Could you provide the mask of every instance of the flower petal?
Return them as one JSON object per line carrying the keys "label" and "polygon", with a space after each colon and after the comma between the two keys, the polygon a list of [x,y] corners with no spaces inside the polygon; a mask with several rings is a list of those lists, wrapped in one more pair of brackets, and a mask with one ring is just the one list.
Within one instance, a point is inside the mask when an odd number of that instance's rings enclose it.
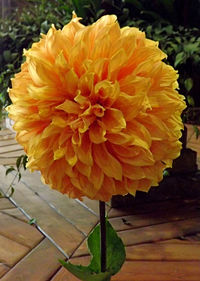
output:
{"label": "flower petal", "polygon": [[70,113],[77,114],[81,113],[81,111],[80,107],[77,103],[70,100],[65,100],[65,102],[61,104],[60,105],[55,107],[57,109],[65,111],[66,113]]}
{"label": "flower petal", "polygon": [[98,191],[102,186],[104,178],[104,174],[102,170],[95,164],[97,163],[94,163],[92,167],[92,168],[89,180],[94,184],[94,189]]}
{"label": "flower petal", "polygon": [[93,123],[90,127],[89,132],[89,137],[91,142],[97,144],[98,144],[102,143],[106,141],[105,134],[106,136],[106,130],[101,126],[100,125],[98,122]]}
{"label": "flower petal", "polygon": [[104,116],[102,117],[102,121],[107,131],[114,133],[120,132],[122,129],[126,128],[126,121],[121,111],[117,109],[113,108],[111,108],[106,110]]}
{"label": "flower petal", "polygon": [[111,155],[113,154],[110,154],[105,144],[105,143],[101,144],[93,144],[92,150],[93,150],[94,159],[96,163],[108,177],[112,177],[116,179],[117,180],[121,180],[122,178],[122,168],[120,162]]}
{"label": "flower petal", "polygon": [[85,164],[91,166],[93,163],[92,150],[92,146],[91,142],[89,138],[89,135],[87,133],[82,136],[82,141],[80,146],[75,149],[77,150],[76,152],[79,160]]}

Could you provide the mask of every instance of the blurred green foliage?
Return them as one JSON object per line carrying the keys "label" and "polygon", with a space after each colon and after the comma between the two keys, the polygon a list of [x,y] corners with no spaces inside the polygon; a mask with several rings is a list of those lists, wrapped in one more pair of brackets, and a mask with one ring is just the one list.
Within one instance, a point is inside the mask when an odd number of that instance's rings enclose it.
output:
{"label": "blurred green foliage", "polygon": [[199,76],[200,70],[200,31],[198,27],[200,15],[200,0],[194,0],[192,2],[188,0],[107,0],[56,0],[52,1],[42,0],[27,0],[24,9],[15,10],[8,19],[0,19],[0,105],[5,106],[10,102],[7,93],[7,89],[10,85],[10,79],[14,74],[20,70],[20,66],[23,60],[22,54],[24,48],[29,48],[33,42],[38,41],[40,34],[47,32],[53,22],[57,28],[62,28],[71,18],[72,11],[75,10],[78,16],[83,18],[82,22],[85,24],[90,24],[95,21],[104,14],[116,14],[119,22],[121,26],[135,26],[146,32],[148,38],[155,40],[160,42],[160,48],[168,54],[167,62],[174,66],[179,72],[179,76],[180,92],[185,95],[189,106],[200,106],[200,94],[199,96],[200,82]]}
{"label": "blurred green foliage", "polygon": [[53,22],[57,28],[61,28],[65,24],[71,19],[72,7],[70,4],[66,4],[64,0],[56,0],[51,2],[44,0],[29,0],[26,6],[23,10],[19,10],[15,9],[12,13],[10,17],[6,19],[0,19],[0,107],[4,106],[10,103],[9,96],[8,98],[7,90],[10,85],[10,80],[16,72],[20,72],[20,67],[23,60],[22,54],[24,48],[29,48],[33,42],[38,41],[41,33],[46,33],[50,27]]}

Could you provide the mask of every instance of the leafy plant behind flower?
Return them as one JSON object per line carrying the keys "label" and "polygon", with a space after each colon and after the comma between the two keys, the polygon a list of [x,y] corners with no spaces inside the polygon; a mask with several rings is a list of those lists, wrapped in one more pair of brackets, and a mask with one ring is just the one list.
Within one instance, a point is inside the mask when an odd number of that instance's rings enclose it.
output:
{"label": "leafy plant behind flower", "polygon": [[[168,54],[168,58],[167,61],[177,69],[179,73],[179,80],[180,92],[185,95],[187,100],[188,106],[200,106],[200,97],[198,93],[198,87],[199,83],[198,74],[196,74],[200,72],[200,33],[197,28],[192,28],[188,29],[181,26],[177,27],[170,25],[166,26],[158,23],[159,24],[155,24],[147,26],[143,26],[143,28],[146,32],[148,37],[160,42],[160,48]],[[139,26],[140,27],[145,23],[140,23]]]}
{"label": "leafy plant behind flower", "polygon": [[10,103],[10,100],[7,93],[7,89],[11,86],[10,81],[14,74],[20,71],[20,67],[23,60],[22,54],[24,49],[29,48],[32,43],[39,40],[40,33],[46,33],[50,27],[53,22],[56,27],[60,28],[69,21],[71,17],[72,7],[70,3],[66,4],[64,0],[48,1],[41,1],[28,1],[29,5],[25,7],[22,11],[15,10],[9,18],[5,19],[0,19],[0,91],[0,108],[4,107]]}

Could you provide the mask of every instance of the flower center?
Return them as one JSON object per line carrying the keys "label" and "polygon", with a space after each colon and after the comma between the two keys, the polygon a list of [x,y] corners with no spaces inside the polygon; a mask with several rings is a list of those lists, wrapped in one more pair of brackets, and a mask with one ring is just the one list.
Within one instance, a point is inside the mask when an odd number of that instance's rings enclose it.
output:
{"label": "flower center", "polygon": [[92,113],[98,117],[103,117],[104,116],[105,108],[102,106],[98,104],[96,104],[92,106]]}

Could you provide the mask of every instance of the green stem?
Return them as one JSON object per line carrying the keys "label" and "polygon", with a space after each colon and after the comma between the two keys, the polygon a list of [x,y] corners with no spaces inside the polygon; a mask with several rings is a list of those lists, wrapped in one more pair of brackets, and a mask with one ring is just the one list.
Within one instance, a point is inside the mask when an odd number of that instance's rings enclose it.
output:
{"label": "green stem", "polygon": [[105,209],[105,202],[99,201],[100,220],[101,238],[101,272],[105,272],[106,270],[106,226]]}

